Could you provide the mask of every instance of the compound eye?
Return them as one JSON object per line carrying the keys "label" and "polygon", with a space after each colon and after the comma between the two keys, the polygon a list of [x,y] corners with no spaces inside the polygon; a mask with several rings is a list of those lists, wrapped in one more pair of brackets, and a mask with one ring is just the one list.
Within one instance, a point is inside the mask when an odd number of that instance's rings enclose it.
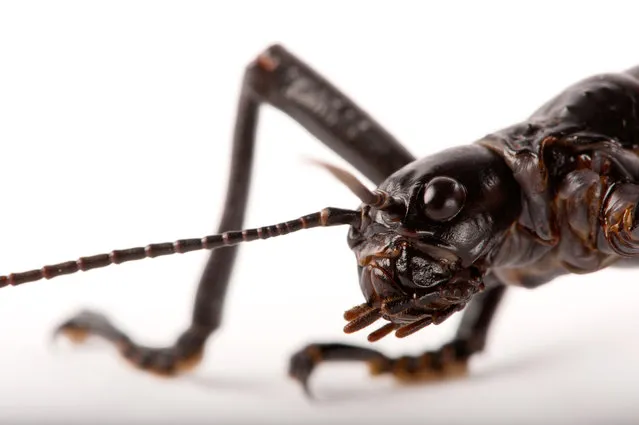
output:
{"label": "compound eye", "polygon": [[442,176],[434,178],[428,182],[424,190],[423,200],[424,204],[424,211],[428,218],[437,221],[447,221],[455,217],[461,210],[466,199],[466,190],[464,186],[456,180],[449,177]]}

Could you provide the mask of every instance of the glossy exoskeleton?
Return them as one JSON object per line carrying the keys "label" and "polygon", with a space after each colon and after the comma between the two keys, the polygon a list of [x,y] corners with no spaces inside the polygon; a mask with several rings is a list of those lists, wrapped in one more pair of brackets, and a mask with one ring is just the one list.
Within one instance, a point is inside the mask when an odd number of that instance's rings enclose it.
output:
{"label": "glossy exoskeleton", "polygon": [[[239,243],[278,236],[310,227],[349,225],[348,244],[355,254],[364,302],[345,312],[345,333],[358,331],[382,319],[383,325],[368,335],[371,342],[393,333],[403,338],[433,324],[440,324],[456,312],[465,311],[454,339],[439,349],[416,356],[391,358],[371,348],[340,344],[311,344],[292,356],[289,374],[308,388],[308,379],[315,366],[324,361],[356,360],[368,363],[374,374],[390,373],[401,379],[445,378],[465,373],[469,358],[484,349],[491,321],[508,285],[534,288],[566,273],[587,273],[635,260],[639,252],[639,229],[635,215],[639,197],[639,67],[620,73],[594,76],[573,85],[541,107],[525,121],[486,136],[470,144],[417,159],[383,128],[326,80],[283,47],[275,45],[265,51],[246,68],[237,113],[227,197],[218,235],[122,250],[0,277],[0,288],[140,259],[207,249],[212,251],[198,287],[191,326],[168,348],[141,347],[99,313],[84,312],[63,323],[58,330],[78,341],[95,334],[113,342],[124,357],[144,370],[172,376],[193,366],[202,356],[207,339],[219,327],[221,311]],[[274,226],[240,231],[245,217],[259,108],[263,104],[271,105],[289,115],[378,186],[371,191],[346,171],[327,164],[322,164],[362,201],[356,210],[331,208]]]}

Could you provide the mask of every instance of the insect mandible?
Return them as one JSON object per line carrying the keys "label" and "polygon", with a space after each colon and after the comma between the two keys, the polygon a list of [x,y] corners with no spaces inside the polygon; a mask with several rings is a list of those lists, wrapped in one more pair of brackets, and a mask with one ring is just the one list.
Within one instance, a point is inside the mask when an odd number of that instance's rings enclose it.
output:
{"label": "insect mandible", "polygon": [[[115,251],[0,277],[0,288],[136,260],[203,250],[212,250],[197,290],[191,324],[171,346],[160,349],[138,345],[104,316],[88,310],[66,321],[56,330],[79,342],[94,334],[113,343],[127,360],[145,371],[174,376],[198,365],[209,337],[219,328],[221,313],[239,244],[321,226],[349,226],[347,241],[355,256],[364,302],[344,312],[346,333],[356,332],[381,320],[385,323],[367,336],[372,343],[392,333],[400,339],[464,311],[456,335],[439,349],[416,356],[392,358],[372,348],[339,343],[310,344],[292,356],[288,372],[307,391],[312,370],[322,362],[349,360],[367,362],[373,375],[390,374],[402,380],[440,379],[466,374],[470,358],[484,350],[491,322],[508,286],[536,287],[567,273],[592,273],[610,266],[636,265],[639,254],[639,229],[635,215],[639,199],[639,67],[618,73],[597,75],[578,82],[542,106],[525,121],[487,135],[468,145],[452,148],[421,159],[417,159],[371,117],[315,71],[279,44],[267,49],[246,67],[236,116],[229,181],[219,234]],[[371,191],[347,171],[321,163],[362,201],[357,209],[327,208],[294,220],[255,229],[242,230],[246,210],[259,109],[263,105],[273,106],[293,119],[378,186]]]}

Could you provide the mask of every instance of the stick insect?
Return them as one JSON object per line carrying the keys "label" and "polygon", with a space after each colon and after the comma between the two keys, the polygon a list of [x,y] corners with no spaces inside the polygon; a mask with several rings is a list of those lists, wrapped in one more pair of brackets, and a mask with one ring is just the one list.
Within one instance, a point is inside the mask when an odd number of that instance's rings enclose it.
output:
{"label": "stick insect", "polygon": [[[371,117],[322,76],[282,46],[274,44],[246,67],[237,109],[227,195],[218,234],[115,251],[0,277],[0,287],[31,282],[131,261],[202,250],[211,250],[196,295],[191,323],[172,346],[160,348],[140,346],[102,315],[88,311],[64,321],[56,330],[79,342],[93,334],[114,343],[122,356],[144,371],[173,376],[193,368],[203,356],[207,340],[220,326],[221,313],[238,248],[240,243],[276,237],[305,229],[329,226],[348,226],[347,242],[355,255],[364,302],[344,312],[346,334],[357,332],[381,320],[385,323],[368,335],[370,343],[392,334],[402,339],[434,324],[440,324],[457,312],[464,312],[455,336],[440,348],[419,355],[392,358],[370,347],[333,343],[310,344],[292,356],[288,372],[309,393],[309,376],[322,362],[355,361],[367,363],[373,375],[390,374],[402,380],[442,379],[466,374],[470,358],[484,351],[491,323],[509,285],[534,288],[567,273],[586,274],[611,266],[635,265],[639,250],[639,231],[636,214],[639,195],[639,66],[621,73],[596,75],[578,82],[542,106],[527,119],[465,145],[417,159]],[[322,164],[362,201],[357,210],[330,208],[272,226],[242,230],[246,211],[259,111],[262,104],[275,107],[292,118],[376,185],[372,191],[345,170]]]}

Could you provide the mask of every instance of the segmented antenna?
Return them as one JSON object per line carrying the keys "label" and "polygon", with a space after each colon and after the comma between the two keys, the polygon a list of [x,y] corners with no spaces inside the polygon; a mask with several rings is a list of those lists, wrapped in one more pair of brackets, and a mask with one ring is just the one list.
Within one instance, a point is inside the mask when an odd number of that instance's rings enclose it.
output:
{"label": "segmented antenna", "polygon": [[0,288],[10,285],[14,286],[43,279],[51,279],[55,277],[126,262],[158,257],[167,255],[178,254],[201,250],[210,250],[223,247],[236,245],[240,243],[266,239],[283,235],[303,229],[341,225],[358,225],[361,214],[357,211],[332,208],[326,208],[318,212],[304,216],[297,219],[281,223],[275,225],[237,231],[230,231],[201,238],[183,239],[172,242],[151,244],[146,246],[113,251],[108,253],[79,258],[78,260],[51,265],[25,272],[15,273],[0,277]]}

